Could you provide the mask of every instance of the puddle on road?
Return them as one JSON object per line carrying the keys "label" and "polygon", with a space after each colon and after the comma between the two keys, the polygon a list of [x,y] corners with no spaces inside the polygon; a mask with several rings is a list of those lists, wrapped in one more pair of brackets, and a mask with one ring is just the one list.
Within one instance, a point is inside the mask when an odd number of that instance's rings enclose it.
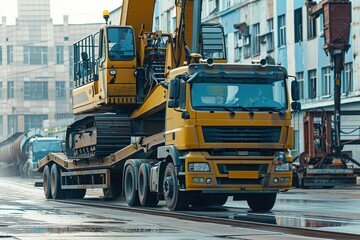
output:
{"label": "puddle on road", "polygon": [[292,227],[311,228],[333,227],[346,226],[350,225],[352,223],[350,222],[332,220],[316,219],[310,218],[306,218],[306,216],[298,217],[290,216],[292,217],[271,215],[271,213],[263,213],[265,214],[254,213],[242,214],[244,213],[240,214],[229,215],[229,218],[242,221],[246,221],[276,225]]}
{"label": "puddle on road", "polygon": [[180,232],[176,229],[158,228],[153,226],[149,226],[145,228],[135,227],[137,226],[122,227],[116,226],[112,226],[111,223],[104,227],[93,225],[88,225],[86,226],[82,225],[60,226],[30,226],[32,227],[26,226],[18,227],[15,229],[7,228],[6,231],[7,233],[18,234],[45,233],[49,233],[53,234],[55,233],[59,234],[70,233],[103,233],[107,232],[124,233],[175,233]]}

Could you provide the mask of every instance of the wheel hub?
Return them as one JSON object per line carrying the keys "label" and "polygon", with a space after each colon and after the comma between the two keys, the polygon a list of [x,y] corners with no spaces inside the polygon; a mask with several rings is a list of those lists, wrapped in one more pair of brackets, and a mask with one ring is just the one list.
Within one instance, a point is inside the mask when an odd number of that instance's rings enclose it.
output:
{"label": "wheel hub", "polygon": [[173,182],[174,184],[173,178],[171,176],[167,176],[165,179],[163,189],[164,187],[164,193],[167,198],[172,199],[174,191],[174,187]]}

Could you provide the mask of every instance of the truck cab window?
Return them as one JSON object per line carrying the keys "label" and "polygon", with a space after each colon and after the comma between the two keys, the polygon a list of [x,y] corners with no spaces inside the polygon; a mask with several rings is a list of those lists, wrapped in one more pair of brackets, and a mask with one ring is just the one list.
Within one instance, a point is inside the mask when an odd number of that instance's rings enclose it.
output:
{"label": "truck cab window", "polygon": [[233,79],[228,82],[224,82],[221,78],[217,79],[213,78],[210,82],[197,82],[192,84],[191,93],[192,105],[194,109],[218,108],[221,107],[237,107],[239,106],[251,108],[262,108],[271,107],[279,109],[287,108],[286,97],[286,91],[284,81],[283,79],[275,80],[265,80],[257,79],[259,80],[247,79]]}

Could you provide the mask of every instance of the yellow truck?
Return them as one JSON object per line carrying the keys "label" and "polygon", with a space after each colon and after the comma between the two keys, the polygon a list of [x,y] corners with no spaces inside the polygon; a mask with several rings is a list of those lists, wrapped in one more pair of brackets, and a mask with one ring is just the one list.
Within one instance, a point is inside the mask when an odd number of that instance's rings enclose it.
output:
{"label": "yellow truck", "polygon": [[[292,175],[292,158],[288,151],[293,146],[293,129],[291,125],[291,107],[295,110],[299,109],[297,85],[296,79],[289,84],[286,68],[264,59],[252,64],[227,64],[223,30],[220,24],[200,24],[201,1],[177,1],[177,33],[172,34],[151,30],[155,1],[123,1],[120,26],[105,25],[97,33],[90,35],[74,44],[75,54],[75,87],[73,91],[73,113],[88,115],[67,128],[66,153],[51,153],[39,162],[38,170],[43,173],[43,187],[46,198],[83,198],[87,188],[102,188],[105,196],[115,198],[123,193],[129,206],[156,206],[160,200],[165,200],[167,209],[176,210],[204,206],[225,204],[230,195],[235,200],[246,200],[253,211],[271,210],[274,205],[277,193],[291,189]],[[141,11],[133,11],[139,5],[144,6]],[[294,103],[290,100],[290,84]]]}

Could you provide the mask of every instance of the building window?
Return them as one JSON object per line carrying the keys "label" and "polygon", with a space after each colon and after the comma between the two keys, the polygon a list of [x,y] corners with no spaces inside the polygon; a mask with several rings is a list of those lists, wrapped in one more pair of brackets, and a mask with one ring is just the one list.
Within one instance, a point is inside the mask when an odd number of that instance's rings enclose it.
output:
{"label": "building window", "polygon": [[17,116],[15,115],[9,115],[8,118],[8,135],[11,135],[17,132],[18,132],[18,125]]}
{"label": "building window", "polygon": [[56,46],[56,63],[59,64],[63,64],[64,62],[64,46]]}
{"label": "building window", "polygon": [[24,46],[24,64],[35,65],[46,65],[48,62],[48,56],[47,47],[40,47],[28,46]]}
{"label": "building window", "polygon": [[331,93],[331,87],[330,89],[331,81],[331,72],[330,67],[324,67],[326,68],[322,68],[323,87],[323,95],[330,95]]}
{"label": "building window", "polygon": [[286,46],[286,28],[285,15],[282,15],[278,17],[278,45],[279,47]]}
{"label": "building window", "polygon": [[307,31],[308,35],[308,39],[315,38],[316,36],[316,18],[310,18],[308,15],[308,22],[307,20],[308,27]]}
{"label": "building window", "polygon": [[48,82],[42,82],[26,81],[28,82],[24,82],[24,100],[39,100],[48,99]]}
{"label": "building window", "polygon": [[74,71],[74,59],[73,46],[69,46],[69,79],[72,80],[73,80],[74,74],[73,75]]}
{"label": "building window", "polygon": [[296,72],[296,77],[298,82],[299,90],[299,99],[304,99],[304,76],[303,72],[298,72],[297,74]]}
{"label": "building window", "polygon": [[25,115],[24,118],[24,125],[25,131],[32,128],[42,128],[43,126],[43,121],[48,119],[48,115]]}
{"label": "building window", "polygon": [[344,67],[344,74],[343,89],[343,93],[348,94],[348,93],[353,91],[353,70],[352,63],[346,63]]}
{"label": "building window", "polygon": [[238,43],[240,34],[239,35],[239,31],[235,31],[237,32],[234,32],[234,58],[235,62],[240,62],[241,58],[241,48],[240,48]]}
{"label": "building window", "polygon": [[155,27],[154,25],[155,29],[155,30],[159,30],[160,28],[160,21],[159,17],[156,17],[155,20]]}
{"label": "building window", "polygon": [[171,25],[170,18],[171,20],[170,15],[170,11],[167,11],[166,14],[166,28],[167,32],[171,33],[170,32],[171,30],[170,27]]}
{"label": "building window", "polygon": [[10,45],[8,46],[7,47],[7,64],[9,64],[13,63],[13,47],[14,46]]}
{"label": "building window", "polygon": [[0,136],[3,136],[4,132],[3,134],[3,116],[0,116]]}
{"label": "building window", "polygon": [[8,81],[7,84],[7,99],[13,99],[14,97],[15,88],[14,85],[14,81]]}
{"label": "building window", "polygon": [[259,55],[260,53],[260,24],[258,23],[253,25],[253,42],[254,40],[253,49],[253,55]]}
{"label": "building window", "polygon": [[175,32],[176,26],[177,22],[176,24],[176,17],[173,17],[172,20],[172,32]]}
{"label": "building window", "polygon": [[302,36],[303,31],[303,27],[302,20],[303,22],[302,15],[302,8],[298,8],[300,9],[296,9],[294,13],[294,26],[295,42],[299,42],[303,41],[303,34]]}
{"label": "building window", "polygon": [[66,99],[66,94],[65,81],[56,81],[56,100],[62,100]]}
{"label": "building window", "polygon": [[215,0],[209,0],[208,3],[208,15],[209,15],[216,9],[216,5]]}
{"label": "building window", "polygon": [[64,41],[69,41],[69,37],[65,36],[64,39]]}
{"label": "building window", "polygon": [[267,52],[270,52],[274,50],[274,29],[273,20],[272,18],[268,20],[267,21],[268,32],[267,37]]}
{"label": "building window", "polygon": [[2,65],[2,46],[0,46],[0,65]]}
{"label": "building window", "polygon": [[314,99],[312,98],[316,98],[317,94],[317,82],[316,84],[317,79],[316,75],[316,71],[315,69],[313,70],[309,70],[308,73],[308,79],[310,80],[309,83],[310,81],[309,88],[309,98]]}

